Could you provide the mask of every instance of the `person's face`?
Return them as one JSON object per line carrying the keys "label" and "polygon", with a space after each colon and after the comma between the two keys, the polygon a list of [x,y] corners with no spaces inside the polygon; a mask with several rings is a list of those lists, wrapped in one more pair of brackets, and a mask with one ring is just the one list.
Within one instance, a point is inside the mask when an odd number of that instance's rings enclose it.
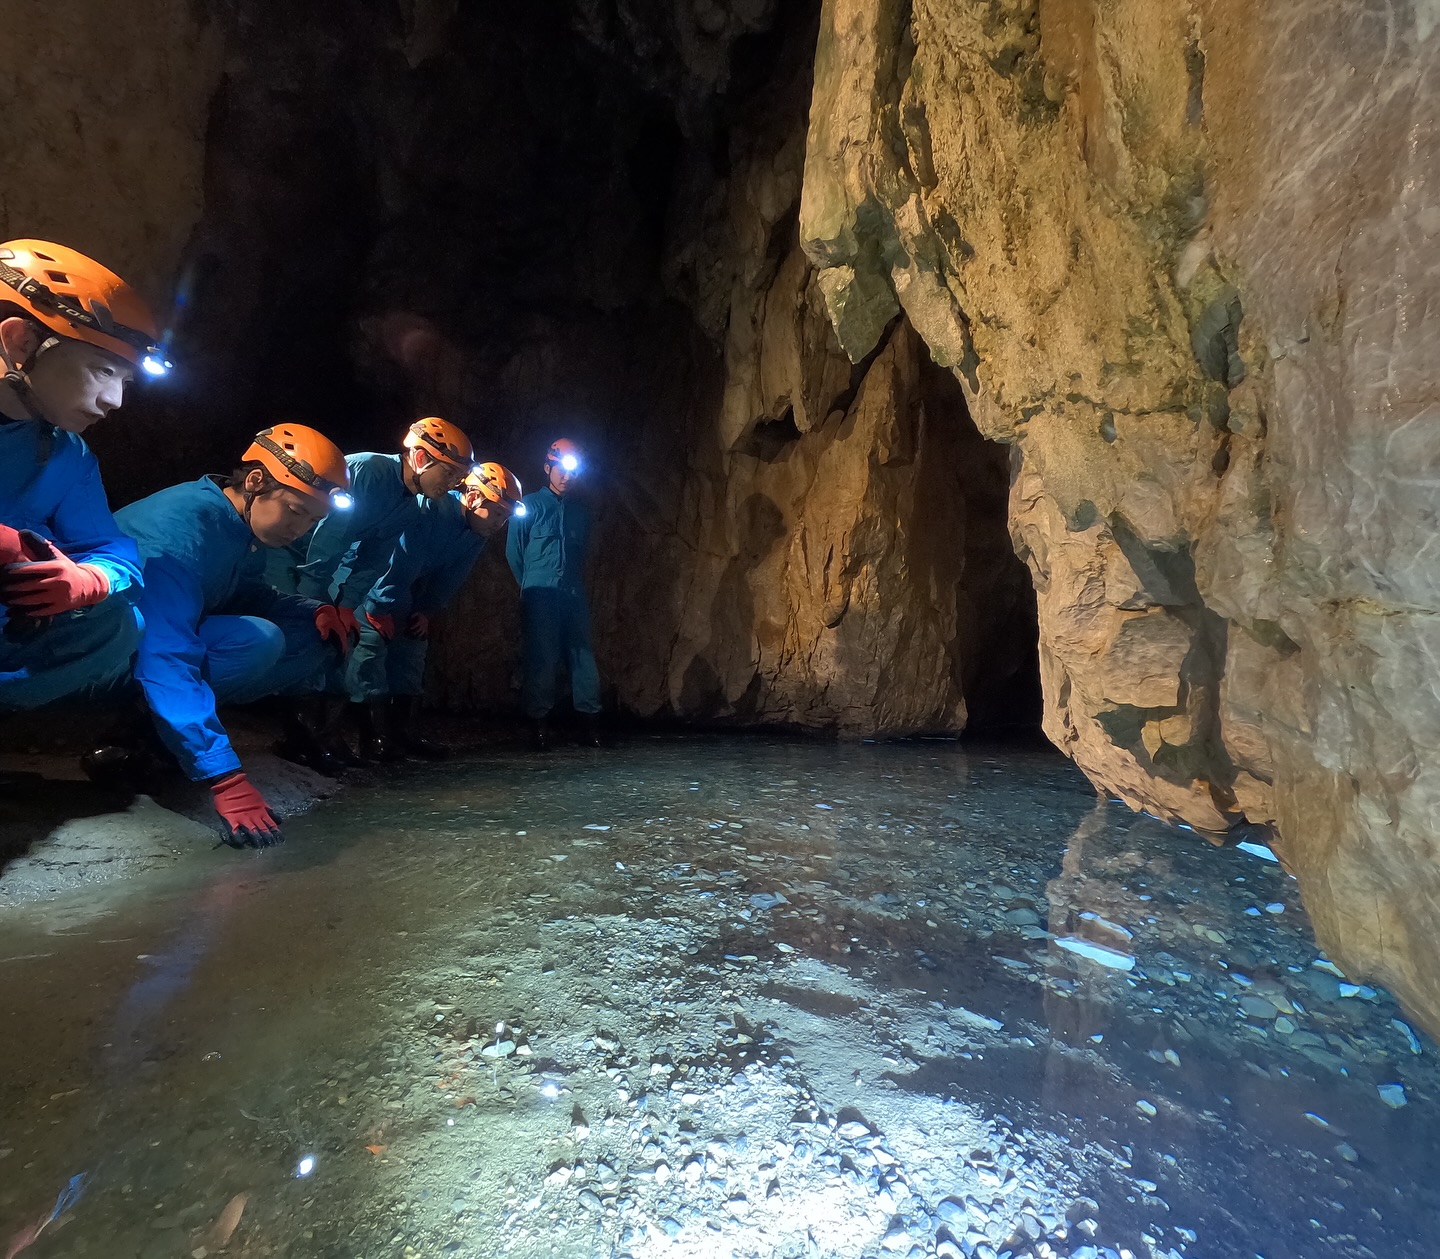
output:
{"label": "person's face", "polygon": [[559,461],[547,464],[547,479],[549,487],[557,496],[564,496],[578,473],[566,470]]}
{"label": "person's face", "polygon": [[424,451],[417,450],[411,453],[413,478],[418,493],[429,499],[436,500],[441,499],[449,492],[459,487],[467,474],[468,469],[460,468],[432,458]]}
{"label": "person's face", "polygon": [[29,374],[32,392],[41,414],[56,428],[73,433],[81,433],[122,405],[125,386],[134,379],[134,370],[130,363],[119,356],[81,341],[66,339],[41,353],[32,365]]}
{"label": "person's face", "polygon": [[489,500],[477,491],[472,491],[464,496],[466,523],[471,532],[486,538],[493,536],[504,527],[510,516],[510,510]]}
{"label": "person's face", "polygon": [[[257,540],[267,547],[283,547],[303,536],[314,525],[328,514],[328,504],[290,487],[278,487],[268,492],[256,495],[251,503],[249,517],[250,527]],[[256,469],[247,476],[246,488],[250,489],[264,483],[263,474]]]}

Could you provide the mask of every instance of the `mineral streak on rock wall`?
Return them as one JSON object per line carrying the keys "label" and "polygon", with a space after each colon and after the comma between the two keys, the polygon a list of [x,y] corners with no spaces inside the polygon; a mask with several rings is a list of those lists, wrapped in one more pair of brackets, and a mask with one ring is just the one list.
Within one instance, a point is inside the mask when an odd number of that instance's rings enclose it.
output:
{"label": "mineral streak on rock wall", "polygon": [[215,29],[192,0],[127,0],[123,14],[106,4],[8,4],[4,11],[4,38],[0,45],[0,113],[5,129],[0,162],[0,240],[24,235],[55,239],[93,253],[142,288],[160,309],[169,303],[180,253],[202,209],[201,179],[208,103],[219,75],[220,47]]}
{"label": "mineral streak on rock wall", "polygon": [[1016,444],[1010,526],[1039,590],[1047,733],[1100,785],[1138,807],[1214,831],[1241,819],[1275,822],[1324,944],[1356,969],[1382,976],[1438,1025],[1440,713],[1435,670],[1440,583],[1434,539],[1440,442],[1433,351],[1440,329],[1440,40],[1432,4],[1258,6],[1227,0],[1163,6],[1134,0],[961,3],[957,0],[826,0],[818,45],[800,231],[841,343],[853,360],[866,356],[899,309],[964,384],[983,432]]}

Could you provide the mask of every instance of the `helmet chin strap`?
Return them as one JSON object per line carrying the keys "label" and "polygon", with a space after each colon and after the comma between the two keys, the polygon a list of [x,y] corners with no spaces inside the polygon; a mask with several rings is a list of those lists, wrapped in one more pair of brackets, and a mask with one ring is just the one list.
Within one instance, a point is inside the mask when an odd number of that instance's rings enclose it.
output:
{"label": "helmet chin strap", "polygon": [[[59,338],[53,337],[45,338],[24,363],[17,363],[0,344],[0,357],[6,368],[3,378],[4,383],[10,386],[19,402],[26,412],[26,418],[41,424],[46,430],[46,437],[53,436],[53,427],[43,414],[34,393],[29,374],[42,352],[59,343]],[[42,453],[42,461],[49,456],[49,444],[47,440]]]}

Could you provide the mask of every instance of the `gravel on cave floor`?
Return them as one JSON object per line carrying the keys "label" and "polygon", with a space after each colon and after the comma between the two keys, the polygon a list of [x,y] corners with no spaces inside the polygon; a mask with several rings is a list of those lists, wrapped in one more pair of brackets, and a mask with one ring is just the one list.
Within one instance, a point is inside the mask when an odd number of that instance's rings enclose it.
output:
{"label": "gravel on cave floor", "polygon": [[380,1256],[1207,1256],[1429,1256],[1440,1222],[1437,1048],[1382,989],[1353,981],[1317,952],[1293,884],[1262,846],[1225,849],[1096,797],[1071,764],[1047,752],[931,741],[863,746],[668,734],[536,757],[494,747],[361,785],[293,823],[286,848],[257,856],[204,850],[149,880],[84,891],[0,915],[0,1244],[47,1215],[70,1178],[84,1172],[83,1195],[24,1250],[25,1257]]}

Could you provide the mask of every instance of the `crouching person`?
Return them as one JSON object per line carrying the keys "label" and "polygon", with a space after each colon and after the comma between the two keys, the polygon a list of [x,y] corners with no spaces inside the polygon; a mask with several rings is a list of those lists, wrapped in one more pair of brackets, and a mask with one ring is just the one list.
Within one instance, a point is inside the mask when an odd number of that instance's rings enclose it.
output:
{"label": "crouching person", "polygon": [[94,261],[65,247],[36,239],[0,243],[0,356],[5,374],[0,382],[0,712],[31,710],[61,699],[93,700],[126,675],[141,632],[134,603],[142,577],[135,543],[120,531],[110,511],[95,457],[80,434],[122,404],[124,389],[143,363],[148,375],[163,375],[167,367],[157,349],[158,327],[150,310],[132,287]]}
{"label": "crouching person", "polygon": [[352,654],[346,683],[359,720],[362,755],[372,760],[393,761],[408,753],[428,759],[444,759],[447,747],[416,732],[413,725],[422,692],[429,637],[433,624],[465,583],[489,538],[501,531],[520,504],[521,486],[515,475],[498,463],[484,463],[466,477],[460,489],[441,498],[422,499],[419,518],[408,527],[396,546],[389,569],[362,603],[358,644]]}
{"label": "crouching person", "polygon": [[[342,625],[353,640],[369,624],[358,609],[387,568],[402,534],[420,518],[422,501],[443,499],[459,485],[474,463],[470,439],[456,426],[435,416],[414,421],[403,438],[403,453],[361,452],[346,457],[356,506],[354,512],[332,516],[285,549],[273,551],[266,562],[269,579],[276,588],[334,604]],[[319,727],[321,738],[320,755],[329,763],[354,765],[361,763],[340,732],[347,707],[341,699],[346,681],[339,673],[330,679],[329,691],[335,702],[322,697],[317,711],[308,723]],[[277,750],[287,758],[319,768],[309,743],[287,738]]]}
{"label": "crouching person", "polygon": [[191,780],[208,782],[228,844],[264,847],[284,839],[276,817],[244,772],[216,711],[220,704],[250,702],[268,695],[316,691],[322,683],[328,654],[349,642],[332,605],[275,591],[264,579],[265,551],[292,543],[332,511],[350,509],[349,482],[343,453],[319,432],[297,425],[279,425],[258,434],[231,478],[209,477],[167,488],[120,511],[117,522],[138,544],[147,577],[140,605],[146,629],[134,669],[161,741]]}

